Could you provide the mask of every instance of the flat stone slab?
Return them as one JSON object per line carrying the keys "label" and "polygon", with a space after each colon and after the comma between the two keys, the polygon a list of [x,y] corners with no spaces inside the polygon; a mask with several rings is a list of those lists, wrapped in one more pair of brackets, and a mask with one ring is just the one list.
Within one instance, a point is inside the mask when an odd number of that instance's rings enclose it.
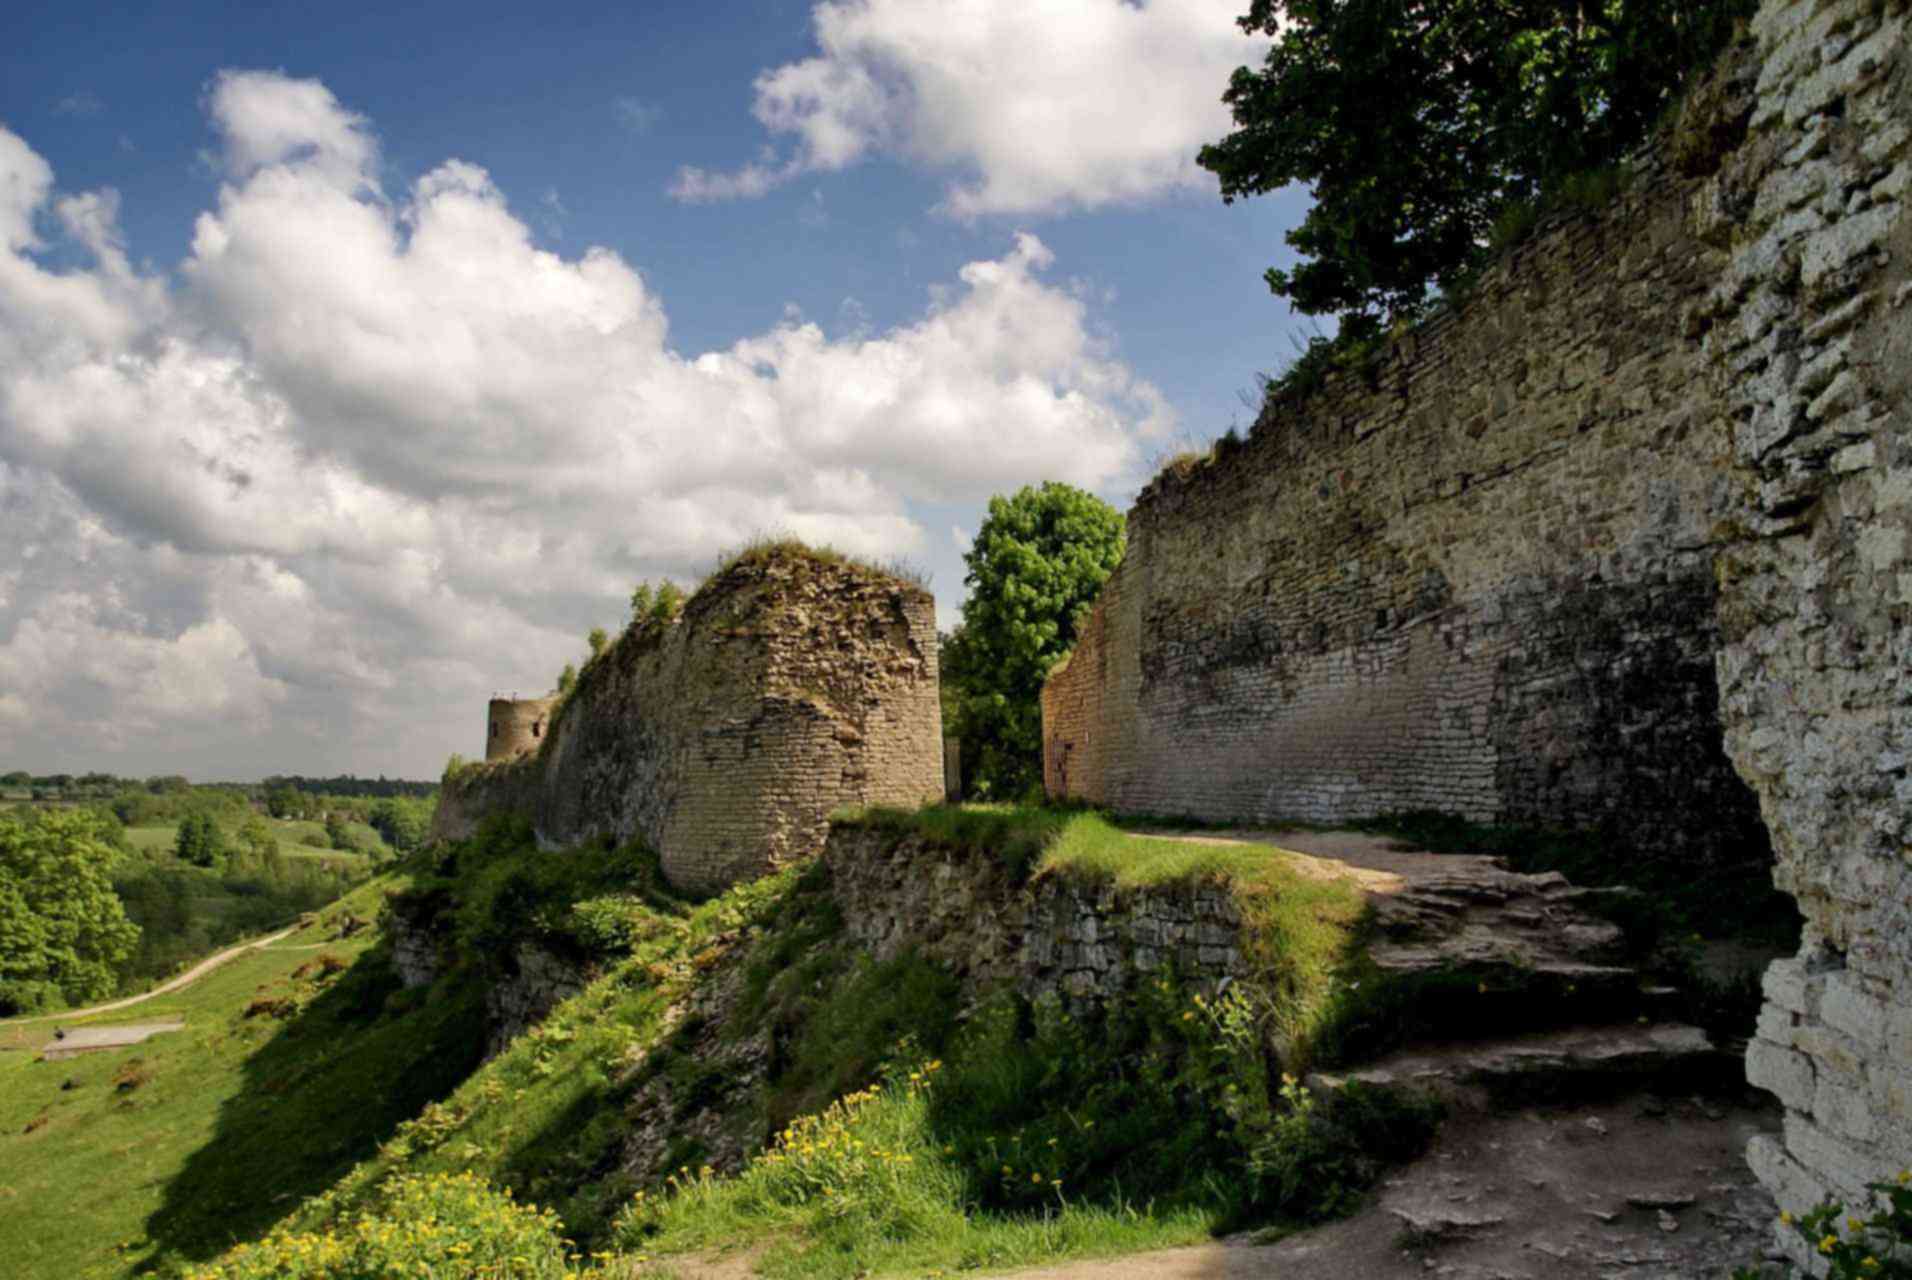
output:
{"label": "flat stone slab", "polygon": [[183,1020],[175,1019],[119,1025],[78,1027],[66,1030],[63,1036],[48,1041],[41,1051],[41,1059],[55,1061],[73,1057],[82,1053],[129,1046],[141,1043],[153,1036],[182,1029],[185,1024]]}
{"label": "flat stone slab", "polygon": [[1558,872],[1514,873],[1492,856],[1431,853],[1389,837],[1349,831],[1241,831],[1226,834],[1180,833],[1170,838],[1196,843],[1268,844],[1288,854],[1292,868],[1306,876],[1350,882],[1366,893],[1374,907],[1378,933],[1369,955],[1381,970],[1401,977],[1455,970],[1500,970],[1553,980],[1564,989],[1580,983],[1600,992],[1639,987],[1637,971],[1625,961],[1623,931],[1590,909],[1601,899],[1623,891],[1578,889]]}
{"label": "flat stone slab", "polygon": [[1315,1073],[1309,1084],[1332,1089],[1351,1083],[1381,1086],[1409,1086],[1439,1091],[1451,1087],[1484,1086],[1490,1089],[1531,1085],[1553,1080],[1565,1083],[1592,1077],[1643,1078],[1711,1064],[1722,1056],[1699,1028],[1677,1022],[1548,1031],[1501,1040],[1461,1041],[1409,1049],[1348,1073]]}

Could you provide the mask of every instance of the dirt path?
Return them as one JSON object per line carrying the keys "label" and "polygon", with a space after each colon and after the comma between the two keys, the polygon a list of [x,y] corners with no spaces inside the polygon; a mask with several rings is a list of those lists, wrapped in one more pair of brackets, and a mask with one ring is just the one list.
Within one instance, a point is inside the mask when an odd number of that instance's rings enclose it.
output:
{"label": "dirt path", "polygon": [[53,1014],[0,1020],[0,1028],[8,1028],[41,1022],[72,1020],[127,1008],[186,987],[230,960],[249,950],[261,949],[292,934],[299,927],[295,925],[267,937],[239,944],[214,954],[178,976],[145,993],[77,1010],[68,1010]]}
{"label": "dirt path", "polygon": [[1431,1276],[1463,1280],[1692,1280],[1723,1275],[1762,1258],[1771,1241],[1774,1204],[1752,1177],[1741,1155],[1750,1136],[1775,1130],[1780,1117],[1769,1107],[1642,1095],[1595,1104],[1455,1118],[1426,1155],[1387,1178],[1366,1207],[1350,1218],[1267,1245],[1235,1241],[1015,1272],[1015,1280],[1371,1280],[1399,1280]]}

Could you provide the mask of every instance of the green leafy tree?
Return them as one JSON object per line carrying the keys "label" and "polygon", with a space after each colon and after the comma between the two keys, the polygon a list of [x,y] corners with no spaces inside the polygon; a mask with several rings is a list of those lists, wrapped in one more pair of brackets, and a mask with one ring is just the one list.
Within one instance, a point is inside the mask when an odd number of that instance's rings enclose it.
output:
{"label": "green leafy tree", "polygon": [[325,830],[328,843],[332,849],[345,852],[359,852],[359,841],[351,831],[346,818],[341,813],[333,812],[327,815],[325,822]]}
{"label": "green leafy tree", "polygon": [[371,811],[369,823],[398,855],[410,853],[422,845],[429,826],[429,804],[409,799],[389,798],[378,802]]}
{"label": "green leafy tree", "polygon": [[1504,209],[1553,189],[1567,175],[1611,164],[1640,141],[1679,91],[1683,74],[1718,53],[1751,0],[1606,0],[1603,4],[1473,0],[1253,0],[1239,26],[1275,40],[1261,69],[1238,68],[1222,98],[1232,108],[1237,131],[1200,151],[1197,161],[1219,177],[1224,202],[1302,182],[1310,188],[1314,206],[1286,240],[1304,260],[1290,270],[1271,268],[1265,275],[1271,289],[1306,314],[1338,314],[1346,337],[1371,336],[1385,317],[1415,314],[1432,284],[1453,285],[1467,271]]}
{"label": "green leafy tree", "polygon": [[633,593],[631,603],[634,623],[640,625],[652,621],[667,622],[675,618],[681,610],[686,597],[683,591],[673,582],[667,579],[654,586],[648,580],[637,585]]}
{"label": "green leafy tree", "polygon": [[608,634],[603,627],[593,627],[587,635],[587,643],[593,659],[600,657],[608,643]]}
{"label": "green leafy tree", "polygon": [[687,596],[676,583],[666,580],[658,586],[652,612],[653,619],[667,622],[675,619],[682,610]]}
{"label": "green leafy tree", "polygon": [[301,796],[293,787],[281,785],[272,787],[266,792],[265,801],[268,812],[273,818],[288,819],[297,816],[302,810]]}
{"label": "green leafy tree", "polygon": [[1051,482],[993,498],[968,554],[963,622],[942,650],[942,672],[962,749],[965,787],[973,794],[1013,798],[1041,786],[1040,689],[1053,663],[1073,646],[1079,625],[1100,588],[1120,560],[1125,543],[1122,513],[1092,495],[1062,483]]}
{"label": "green leafy tree", "polygon": [[140,930],[128,921],[109,877],[115,857],[98,814],[51,811],[23,815],[0,815],[0,1015],[36,1010],[60,1000],[78,1004],[110,994],[116,987],[116,967],[134,950]]}
{"label": "green leafy tree", "polygon": [[270,826],[263,818],[255,814],[247,817],[241,825],[237,834],[238,852],[244,856],[231,859],[236,863],[243,860],[245,870],[261,874],[271,874],[280,866],[281,852],[279,843]]}
{"label": "green leafy tree", "polygon": [[568,695],[575,686],[577,678],[577,670],[574,664],[567,662],[561,671],[557,681],[556,690],[560,695]]}
{"label": "green leafy tree", "polygon": [[226,853],[224,835],[211,813],[201,810],[189,813],[181,820],[175,837],[174,852],[179,861],[209,869],[217,869],[223,866]]}

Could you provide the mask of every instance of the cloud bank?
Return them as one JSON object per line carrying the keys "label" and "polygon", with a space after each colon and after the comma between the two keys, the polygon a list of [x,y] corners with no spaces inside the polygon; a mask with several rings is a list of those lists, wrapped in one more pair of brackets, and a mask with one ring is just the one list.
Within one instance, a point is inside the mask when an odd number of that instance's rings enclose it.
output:
{"label": "cloud bank", "polygon": [[[593,623],[614,623],[634,580],[667,574],[687,579],[752,532],[781,528],[875,557],[920,553],[927,542],[911,503],[962,504],[1043,477],[1102,487],[1137,465],[1138,441],[1171,428],[1163,398],[1098,340],[1085,302],[1042,278],[1052,256],[1035,236],[1017,235],[1000,257],[967,264],[908,325],[834,341],[799,317],[721,350],[686,356],[670,347],[666,309],[635,266],[602,247],[566,259],[540,248],[483,168],[451,158],[396,193],[381,188],[377,134],[319,83],[270,73],[224,72],[204,97],[225,177],[174,274],[150,276],[128,264],[112,190],[62,195],[46,162],[21,138],[0,127],[0,521],[20,553],[0,560],[0,756],[18,767],[84,766],[249,777],[275,770],[434,773],[447,751],[476,743],[482,700],[492,689],[542,690]],[[49,250],[76,245],[88,256],[83,269],[52,270]]]}
{"label": "cloud bank", "polygon": [[755,81],[754,115],[771,133],[791,136],[790,154],[719,173],[685,165],[669,190],[686,202],[755,198],[803,174],[840,170],[878,153],[954,174],[941,209],[961,219],[988,214],[1040,214],[1134,202],[1176,191],[1214,190],[1214,179],[1193,163],[1200,146],[1224,136],[1232,122],[1220,98],[1235,67],[1261,61],[1269,44],[1246,37],[1234,23],[1237,6],[1210,0],[967,0],[826,0],[812,10],[818,55],[762,72]]}

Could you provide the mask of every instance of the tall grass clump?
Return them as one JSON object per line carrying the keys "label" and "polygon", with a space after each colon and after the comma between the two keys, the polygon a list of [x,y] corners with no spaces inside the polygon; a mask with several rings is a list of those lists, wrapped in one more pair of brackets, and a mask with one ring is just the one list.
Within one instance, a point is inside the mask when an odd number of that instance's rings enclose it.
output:
{"label": "tall grass clump", "polygon": [[514,1202],[509,1193],[493,1189],[473,1173],[398,1177],[381,1190],[377,1205],[322,1231],[276,1231],[257,1243],[239,1246],[211,1265],[185,1271],[186,1280],[360,1280],[376,1276],[486,1277],[490,1280],[571,1280],[578,1275],[555,1212]]}
{"label": "tall grass clump", "polygon": [[832,824],[919,838],[949,851],[1001,860],[1015,880],[1024,880],[1036,870],[1046,852],[1080,811],[1033,804],[994,804],[972,803],[959,805],[936,804],[914,809],[880,806],[841,810],[831,815]]}
{"label": "tall grass clump", "polygon": [[1435,1116],[1425,1104],[1356,1089],[1332,1100],[1315,1097],[1290,1076],[1273,1088],[1249,1001],[1239,993],[1190,997],[1174,981],[1161,978],[1121,1005],[1087,1015],[1003,996],[981,1008],[944,1057],[925,1056],[906,1039],[876,1082],[782,1128],[765,1151],[732,1177],[685,1166],[657,1194],[637,1194],[617,1222],[616,1241],[624,1250],[662,1257],[767,1240],[759,1268],[768,1276],[844,1277],[928,1268],[1011,1267],[1064,1256],[1093,1256],[1182,1243],[1250,1221],[1309,1221],[1349,1210],[1384,1163],[1417,1151],[1431,1132]]}
{"label": "tall grass clump", "polygon": [[843,565],[900,579],[920,587],[929,586],[929,575],[918,566],[903,558],[876,561],[849,554],[830,544],[812,544],[787,531],[764,531],[754,535],[740,546],[719,556],[705,580],[714,579],[741,564],[765,564],[781,559],[802,559],[825,565]]}

